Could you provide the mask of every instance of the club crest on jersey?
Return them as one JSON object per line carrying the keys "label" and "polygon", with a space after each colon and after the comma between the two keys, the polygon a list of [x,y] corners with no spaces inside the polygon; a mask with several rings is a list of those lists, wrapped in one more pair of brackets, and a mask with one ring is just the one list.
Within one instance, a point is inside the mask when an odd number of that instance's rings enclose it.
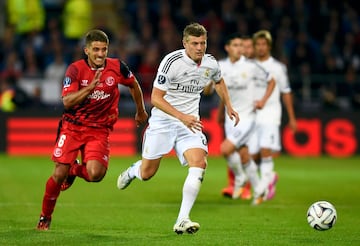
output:
{"label": "club crest on jersey", "polygon": [[209,69],[206,69],[204,75],[205,77],[209,77],[210,71]]}
{"label": "club crest on jersey", "polygon": [[106,85],[110,86],[114,85],[115,81],[115,80],[111,75],[109,78],[108,76],[105,80]]}
{"label": "club crest on jersey", "polygon": [[65,77],[63,81],[63,87],[65,88],[70,87],[71,83],[71,78],[69,77]]}
{"label": "club crest on jersey", "polygon": [[164,84],[166,80],[165,76],[161,75],[159,75],[158,78],[158,84]]}

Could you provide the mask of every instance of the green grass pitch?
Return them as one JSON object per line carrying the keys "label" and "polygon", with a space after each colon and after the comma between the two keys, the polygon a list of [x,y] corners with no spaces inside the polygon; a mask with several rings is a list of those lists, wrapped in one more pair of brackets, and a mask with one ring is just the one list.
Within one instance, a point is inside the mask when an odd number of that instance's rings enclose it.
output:
{"label": "green grass pitch", "polygon": [[[119,173],[137,159],[113,157],[107,175],[101,183],[88,183],[78,178],[70,189],[61,193],[53,217],[51,228],[48,232],[35,230],[40,210],[45,183],[54,168],[49,157],[10,157],[0,154],[0,245],[360,245],[360,235],[358,227],[360,223],[360,157],[341,159],[327,157],[313,158],[297,158],[286,156],[281,156],[275,159],[275,166],[279,176],[276,195],[274,199],[256,207],[250,205],[250,201],[232,200],[221,196],[220,191],[226,184],[226,164],[223,158],[209,157],[209,166],[200,192],[190,217],[201,224],[199,232],[193,235],[176,235],[172,230],[180,205],[182,185],[188,170],[180,166],[174,157],[165,157],[156,176],[149,181],[143,182],[136,180],[125,190],[121,191],[116,188],[116,180]],[[338,219],[334,227],[327,231],[316,231],[307,224],[306,212],[310,204],[318,200],[327,200],[337,208]]]}

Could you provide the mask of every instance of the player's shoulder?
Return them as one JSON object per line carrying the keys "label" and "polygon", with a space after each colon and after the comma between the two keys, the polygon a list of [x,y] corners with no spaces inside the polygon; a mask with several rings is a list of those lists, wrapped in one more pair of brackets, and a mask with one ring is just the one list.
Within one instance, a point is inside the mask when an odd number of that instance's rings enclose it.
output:
{"label": "player's shoulder", "polygon": [[272,66],[276,68],[278,68],[285,71],[287,70],[287,68],[286,64],[277,59],[273,57],[270,57],[270,61],[271,65]]}
{"label": "player's shoulder", "polygon": [[107,64],[114,65],[118,65],[120,62],[121,61],[117,58],[111,58],[110,57],[106,58],[106,60]]}
{"label": "player's shoulder", "polygon": [[181,50],[176,50],[165,55],[164,58],[163,58],[159,68],[163,73],[168,73],[173,64],[175,64],[180,61],[181,61],[185,54],[183,49]]}
{"label": "player's shoulder", "polygon": [[217,59],[211,54],[208,54],[208,53],[204,55],[202,62],[202,66],[205,66],[213,68],[217,68],[219,67],[219,63]]}
{"label": "player's shoulder", "polygon": [[168,62],[173,62],[184,57],[184,49],[179,49],[181,50],[176,50],[171,52],[164,56],[163,61]]}

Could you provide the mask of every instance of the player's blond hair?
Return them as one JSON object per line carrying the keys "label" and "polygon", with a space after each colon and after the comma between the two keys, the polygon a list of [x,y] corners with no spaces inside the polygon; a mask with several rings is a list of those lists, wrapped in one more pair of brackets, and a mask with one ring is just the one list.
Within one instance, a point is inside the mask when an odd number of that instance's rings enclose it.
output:
{"label": "player's blond hair", "polygon": [[253,40],[255,43],[257,39],[261,38],[265,39],[270,47],[272,46],[272,37],[269,31],[265,30],[261,30],[253,34]]}
{"label": "player's blond hair", "polygon": [[193,36],[198,37],[203,36],[207,36],[207,31],[204,26],[198,23],[191,23],[184,28],[183,33],[183,40],[186,41],[187,41],[189,36]]}

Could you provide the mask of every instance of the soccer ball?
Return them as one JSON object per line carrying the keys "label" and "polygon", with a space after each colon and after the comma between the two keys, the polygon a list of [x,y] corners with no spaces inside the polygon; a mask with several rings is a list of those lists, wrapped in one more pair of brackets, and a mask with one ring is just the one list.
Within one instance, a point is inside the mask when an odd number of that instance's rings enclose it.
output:
{"label": "soccer ball", "polygon": [[333,227],[336,222],[337,217],[337,213],[335,207],[330,203],[326,201],[317,201],[310,206],[307,212],[307,220],[310,226],[315,229],[321,231],[327,230]]}

